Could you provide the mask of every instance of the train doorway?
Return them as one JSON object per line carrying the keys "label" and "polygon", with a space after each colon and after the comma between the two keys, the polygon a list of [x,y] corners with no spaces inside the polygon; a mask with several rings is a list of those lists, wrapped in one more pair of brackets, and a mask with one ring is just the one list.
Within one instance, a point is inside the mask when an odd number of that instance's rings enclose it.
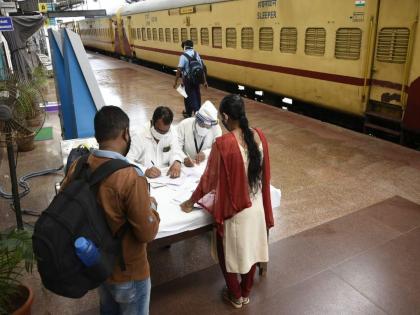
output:
{"label": "train doorway", "polygon": [[418,0],[405,0],[401,1],[389,0],[379,0],[375,55],[373,57],[373,61],[369,102],[366,114],[365,130],[386,133],[393,137],[401,137],[401,121],[406,104],[407,98],[410,70],[410,65],[412,60],[413,44],[415,30],[414,29],[418,11],[414,9],[418,7]]}

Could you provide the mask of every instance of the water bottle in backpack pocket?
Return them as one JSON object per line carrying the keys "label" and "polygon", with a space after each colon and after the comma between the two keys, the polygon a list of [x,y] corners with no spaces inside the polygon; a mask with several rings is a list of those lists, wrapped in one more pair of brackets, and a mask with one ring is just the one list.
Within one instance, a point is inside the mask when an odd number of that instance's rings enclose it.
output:
{"label": "water bottle in backpack pocket", "polygon": [[104,261],[99,249],[91,240],[84,237],[78,237],[74,243],[75,248],[75,252],[77,256],[85,267],[83,272],[87,274],[91,279],[99,281],[106,279],[109,275],[108,264]]}

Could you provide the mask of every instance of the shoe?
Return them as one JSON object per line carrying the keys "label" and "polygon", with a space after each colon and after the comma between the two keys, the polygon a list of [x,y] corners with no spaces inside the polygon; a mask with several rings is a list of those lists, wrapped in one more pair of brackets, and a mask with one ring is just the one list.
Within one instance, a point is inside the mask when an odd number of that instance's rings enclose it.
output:
{"label": "shoe", "polygon": [[245,305],[249,304],[250,302],[250,301],[249,297],[242,297],[242,304]]}
{"label": "shoe", "polygon": [[234,308],[238,309],[242,308],[242,298],[241,296],[238,300],[234,297],[232,295],[228,290],[227,288],[223,288],[222,293],[223,299],[230,303]]}

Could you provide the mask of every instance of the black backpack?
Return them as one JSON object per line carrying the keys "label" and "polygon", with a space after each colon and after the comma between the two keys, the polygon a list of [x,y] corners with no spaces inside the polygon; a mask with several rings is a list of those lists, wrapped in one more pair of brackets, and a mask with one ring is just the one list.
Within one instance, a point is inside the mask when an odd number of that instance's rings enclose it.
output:
{"label": "black backpack", "polygon": [[183,53],[183,54],[188,60],[189,64],[188,71],[186,74],[186,80],[190,83],[194,85],[197,85],[205,83],[204,82],[205,69],[204,68],[202,62],[198,61],[197,58],[197,54],[195,51],[192,57],[187,54],[188,53]]}
{"label": "black backpack", "polygon": [[81,157],[90,153],[90,149],[83,145],[79,145],[78,147],[72,149],[69,154],[67,160],[66,165],[64,170],[65,174],[66,176],[70,168],[73,162],[80,158]]}
{"label": "black backpack", "polygon": [[[119,261],[121,269],[125,271],[121,241],[124,233],[128,228],[128,222],[114,237],[107,223],[103,209],[97,202],[96,196],[100,182],[111,174],[120,169],[133,166],[123,160],[114,159],[106,162],[93,172],[89,170],[87,162],[89,155],[84,155],[78,160],[74,173],[70,182],[62,191],[57,194],[49,206],[42,214],[35,225],[33,236],[33,249],[37,262],[38,269],[43,285],[49,290],[64,297],[79,298],[85,295],[88,291],[97,287],[102,283],[112,274],[115,264]],[[86,267],[75,253],[74,240],[82,236],[90,240],[98,247],[100,254],[100,262],[94,266]]]}

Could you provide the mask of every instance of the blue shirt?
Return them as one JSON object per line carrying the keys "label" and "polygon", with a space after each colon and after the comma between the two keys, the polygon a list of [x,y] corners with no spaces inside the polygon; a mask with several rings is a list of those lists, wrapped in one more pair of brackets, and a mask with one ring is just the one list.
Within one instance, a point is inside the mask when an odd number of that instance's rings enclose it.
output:
{"label": "blue shirt", "polygon": [[[189,69],[189,60],[183,55],[181,55],[179,61],[178,68],[181,68],[184,76],[188,73]],[[202,61],[198,53],[193,50],[195,49],[187,49],[187,50],[183,52],[192,57],[194,56],[194,53],[196,53],[196,60],[202,63]]]}

